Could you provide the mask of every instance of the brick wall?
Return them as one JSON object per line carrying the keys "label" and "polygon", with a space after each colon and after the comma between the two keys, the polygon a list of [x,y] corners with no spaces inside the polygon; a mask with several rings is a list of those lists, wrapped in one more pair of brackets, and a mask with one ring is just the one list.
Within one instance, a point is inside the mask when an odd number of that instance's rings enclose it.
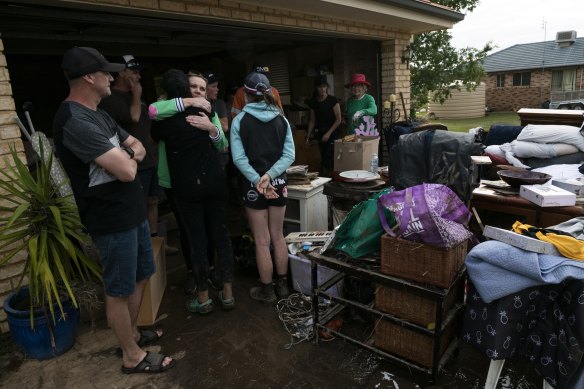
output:
{"label": "brick wall", "polygon": [[[401,62],[401,54],[406,46],[409,44],[409,35],[405,35],[393,40],[386,40],[381,43],[381,76],[383,81],[381,92],[383,101],[387,100],[390,94],[395,94],[398,99],[395,106],[400,110],[400,119],[405,118],[399,94],[402,91],[406,107],[409,114],[410,100],[410,71],[406,64]],[[383,102],[380,102],[380,110],[383,106]]]}
{"label": "brick wall", "polygon": [[[19,152],[20,157],[24,161],[25,159],[22,142],[20,138],[21,133],[19,128],[14,121],[16,115],[14,102],[12,98],[12,90],[2,40],[0,35],[0,169],[4,168],[9,161],[8,159],[10,151],[9,146],[14,145]],[[2,308],[3,303],[5,298],[17,284],[19,279],[19,275],[23,268],[26,252],[21,252],[6,265],[0,268],[0,332],[4,333],[8,331],[6,316]]]}
{"label": "brick wall", "polygon": [[[552,70],[545,70],[542,77],[542,70],[531,70],[531,81],[529,86],[512,86],[513,80],[513,72],[505,73],[505,87],[501,88],[496,87],[497,74],[488,74],[486,81],[486,105],[498,111],[515,111],[521,108],[542,108],[542,104],[547,100],[550,100],[550,94],[552,75]],[[584,68],[579,68],[576,73],[576,90],[584,89],[584,85],[581,85],[584,74]]]}
{"label": "brick wall", "polygon": [[[187,19],[189,15],[224,21],[226,19],[241,22],[248,22],[268,26],[284,26],[288,28],[296,28],[307,29],[325,32],[335,32],[363,36],[383,38],[390,38],[395,31],[388,26],[372,25],[365,25],[360,22],[345,20],[269,7],[264,7],[242,2],[226,0],[94,0],[92,1],[80,1],[76,3],[100,4],[107,6],[114,6],[152,11],[159,11],[167,13],[180,15],[181,19]],[[68,1],[58,1],[64,3],[71,3]]]}

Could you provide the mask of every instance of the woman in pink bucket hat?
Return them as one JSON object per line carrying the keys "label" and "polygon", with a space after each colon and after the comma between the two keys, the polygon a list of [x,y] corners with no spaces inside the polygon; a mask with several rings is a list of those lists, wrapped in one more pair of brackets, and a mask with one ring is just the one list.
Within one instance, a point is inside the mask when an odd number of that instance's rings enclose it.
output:
{"label": "woman in pink bucket hat", "polygon": [[377,107],[374,99],[371,95],[367,94],[367,88],[372,84],[366,78],[364,74],[356,73],[352,75],[349,83],[345,84],[345,87],[350,89],[351,95],[347,102],[347,135],[354,134],[358,129],[358,132],[364,132],[375,129],[375,123],[374,118],[377,113]]}

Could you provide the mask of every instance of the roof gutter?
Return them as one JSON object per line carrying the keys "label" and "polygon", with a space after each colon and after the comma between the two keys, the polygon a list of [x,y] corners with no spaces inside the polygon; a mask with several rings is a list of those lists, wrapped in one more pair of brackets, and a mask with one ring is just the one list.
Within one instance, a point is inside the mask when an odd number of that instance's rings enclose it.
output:
{"label": "roof gutter", "polygon": [[465,16],[464,14],[443,6],[429,2],[431,1],[417,0],[373,0],[379,3],[396,6],[412,10],[432,16],[444,18],[456,22],[462,21]]}

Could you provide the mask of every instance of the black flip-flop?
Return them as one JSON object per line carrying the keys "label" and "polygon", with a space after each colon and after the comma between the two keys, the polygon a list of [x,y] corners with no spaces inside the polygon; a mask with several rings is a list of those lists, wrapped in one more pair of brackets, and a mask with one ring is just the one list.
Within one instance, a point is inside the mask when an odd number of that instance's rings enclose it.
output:
{"label": "black flip-flop", "polygon": [[[150,345],[154,343],[162,337],[165,334],[163,333],[159,336],[155,330],[139,329],[140,335],[137,345],[141,348]],[[122,349],[118,347],[115,352],[117,356],[122,357],[123,353]]]}
{"label": "black flip-flop", "polygon": [[160,373],[170,369],[175,366],[176,362],[174,359],[167,365],[163,366],[163,362],[166,357],[165,355],[151,352],[147,352],[146,355],[138,365],[132,368],[124,367],[123,365],[121,369],[124,374],[147,373]]}

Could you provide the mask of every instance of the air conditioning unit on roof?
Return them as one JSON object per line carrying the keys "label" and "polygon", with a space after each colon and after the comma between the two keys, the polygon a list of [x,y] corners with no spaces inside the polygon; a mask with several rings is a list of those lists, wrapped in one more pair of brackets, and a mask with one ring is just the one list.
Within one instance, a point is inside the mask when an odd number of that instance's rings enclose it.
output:
{"label": "air conditioning unit on roof", "polygon": [[570,44],[575,42],[577,35],[577,31],[573,30],[571,31],[565,31],[557,32],[556,37],[556,43],[561,44]]}

